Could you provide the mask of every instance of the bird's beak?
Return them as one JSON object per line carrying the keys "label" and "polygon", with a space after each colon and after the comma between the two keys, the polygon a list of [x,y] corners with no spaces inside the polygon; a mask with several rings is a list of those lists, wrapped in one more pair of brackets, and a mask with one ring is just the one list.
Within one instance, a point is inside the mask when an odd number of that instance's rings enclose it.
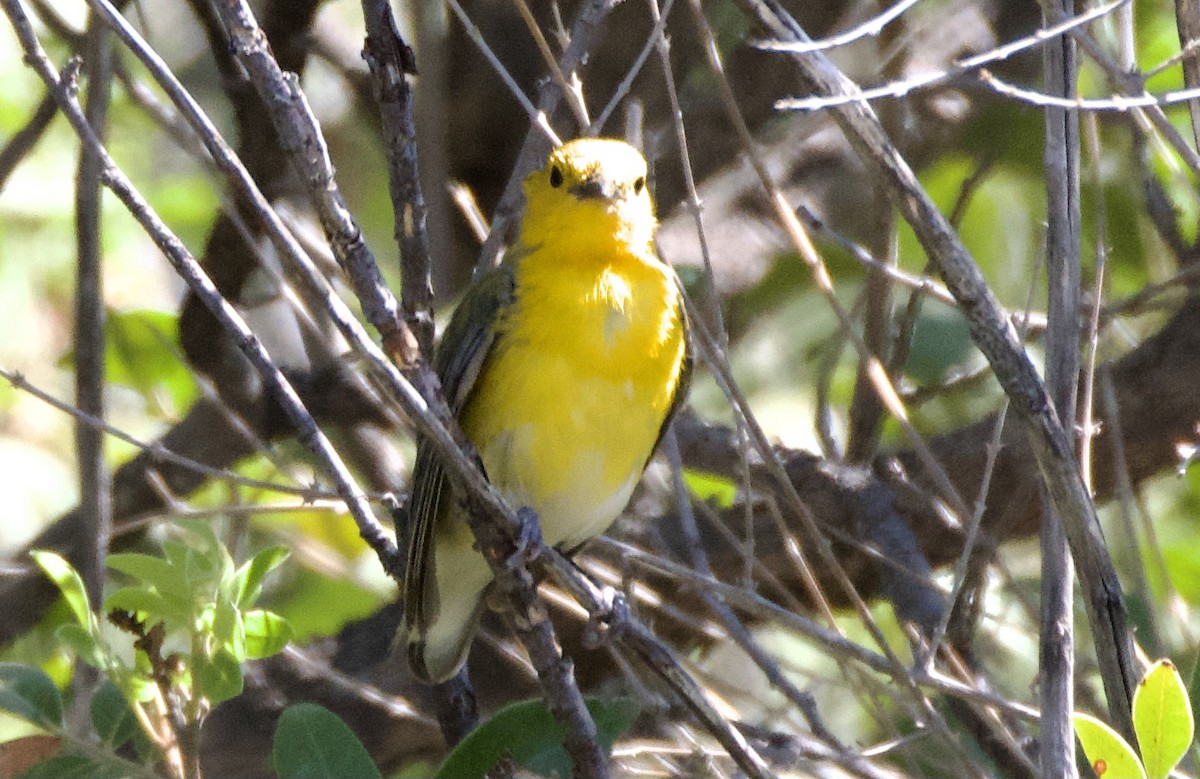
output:
{"label": "bird's beak", "polygon": [[611,182],[602,178],[595,177],[587,179],[580,183],[570,187],[569,192],[581,200],[599,199],[608,200],[614,200],[619,194],[619,188]]}

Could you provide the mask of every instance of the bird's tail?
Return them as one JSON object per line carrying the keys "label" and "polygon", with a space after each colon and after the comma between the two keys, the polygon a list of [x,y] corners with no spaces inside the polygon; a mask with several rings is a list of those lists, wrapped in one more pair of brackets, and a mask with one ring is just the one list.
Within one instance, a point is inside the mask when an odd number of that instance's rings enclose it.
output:
{"label": "bird's tail", "polygon": [[407,630],[405,637],[410,666],[417,677],[429,683],[440,683],[454,676],[466,660],[472,639],[483,610],[483,593],[479,592],[473,598],[473,603],[464,603],[449,613],[444,612],[423,631]]}
{"label": "bird's tail", "polygon": [[[481,555],[465,544],[434,544],[431,576],[424,576],[420,607],[405,614],[404,635],[409,663],[416,677],[432,683],[442,682],[452,677],[465,662],[475,630],[484,607],[484,593],[491,580],[491,572]],[[414,601],[408,600],[410,608],[416,605]]]}

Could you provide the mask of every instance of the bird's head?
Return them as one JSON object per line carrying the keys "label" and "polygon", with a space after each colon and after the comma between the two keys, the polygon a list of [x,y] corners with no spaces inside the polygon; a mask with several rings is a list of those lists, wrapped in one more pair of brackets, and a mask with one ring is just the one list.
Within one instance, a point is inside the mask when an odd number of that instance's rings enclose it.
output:
{"label": "bird's head", "polygon": [[526,203],[520,230],[522,242],[534,245],[557,239],[606,235],[640,248],[649,245],[656,226],[653,204],[648,190],[646,161],[637,150],[623,141],[598,138],[582,138],[569,142],[552,152],[546,165],[526,178],[524,188]]}

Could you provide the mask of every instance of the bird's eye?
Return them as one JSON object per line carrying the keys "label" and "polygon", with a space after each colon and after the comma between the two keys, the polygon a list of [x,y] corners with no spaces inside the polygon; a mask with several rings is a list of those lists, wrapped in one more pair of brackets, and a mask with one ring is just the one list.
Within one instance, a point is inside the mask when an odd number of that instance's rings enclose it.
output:
{"label": "bird's eye", "polygon": [[553,166],[550,173],[549,184],[555,188],[562,186],[564,180],[562,170],[557,166]]}
{"label": "bird's eye", "polygon": [[634,194],[640,194],[643,189],[645,185],[645,177],[638,177],[633,184]]}

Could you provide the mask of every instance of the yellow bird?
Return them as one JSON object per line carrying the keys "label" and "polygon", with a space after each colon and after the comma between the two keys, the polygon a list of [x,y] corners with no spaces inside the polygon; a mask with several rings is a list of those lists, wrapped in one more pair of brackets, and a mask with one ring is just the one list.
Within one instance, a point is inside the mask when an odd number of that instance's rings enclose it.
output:
{"label": "yellow bird", "polygon": [[[476,447],[489,480],[513,507],[531,507],[538,515],[544,543],[571,552],[607,529],[626,505],[672,413],[685,394],[690,365],[685,314],[674,274],[658,260],[653,244],[656,221],[646,182],[647,164],[639,152],[624,142],[608,139],[578,139],[554,151],[545,167],[524,180],[525,205],[516,241],[499,267],[475,281],[453,315],[434,360],[445,394],[464,431]],[[418,677],[435,683],[452,677],[465,661],[491,575],[468,525],[464,510],[452,496],[440,465],[428,446],[420,444],[413,475],[405,594],[404,635],[411,667]]]}

